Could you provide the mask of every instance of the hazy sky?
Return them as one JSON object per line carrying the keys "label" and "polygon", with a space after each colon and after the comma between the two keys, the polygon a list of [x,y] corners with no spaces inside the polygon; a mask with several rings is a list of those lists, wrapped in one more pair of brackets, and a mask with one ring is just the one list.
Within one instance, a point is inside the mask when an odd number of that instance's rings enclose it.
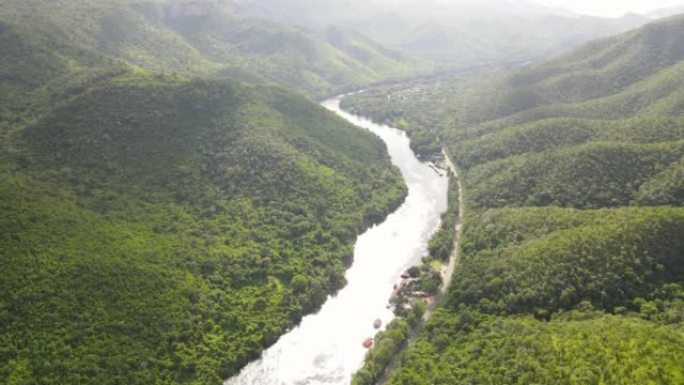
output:
{"label": "hazy sky", "polygon": [[[476,4],[487,7],[487,5],[498,6],[503,2],[510,2],[515,3],[516,1],[529,2],[568,9],[580,14],[611,17],[618,17],[628,13],[644,13],[658,9],[676,6],[684,6],[684,0],[428,0],[422,0],[426,3],[459,4],[467,3],[470,4]],[[396,7],[401,7],[402,4],[419,2],[420,0],[366,0],[374,3],[385,4],[389,4]]]}
{"label": "hazy sky", "polygon": [[671,6],[684,5],[684,0],[533,0],[536,2],[547,5],[560,6],[571,10],[578,13],[585,14],[605,16],[620,16],[628,12],[641,13],[657,9]]}

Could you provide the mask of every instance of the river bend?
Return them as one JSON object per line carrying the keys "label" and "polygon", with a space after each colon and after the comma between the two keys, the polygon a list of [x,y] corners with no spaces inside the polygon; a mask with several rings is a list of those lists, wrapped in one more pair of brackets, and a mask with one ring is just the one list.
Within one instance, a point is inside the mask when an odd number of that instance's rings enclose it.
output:
{"label": "river bend", "polygon": [[354,372],[362,366],[366,350],[362,346],[363,340],[374,335],[376,331],[373,327],[374,320],[380,318],[384,326],[395,317],[387,306],[394,285],[403,271],[409,267],[418,264],[427,251],[427,243],[439,226],[441,214],[447,209],[448,178],[435,170],[430,164],[420,162],[409,146],[409,140],[404,132],[387,126],[375,124],[368,120],[342,111],[339,106],[340,96],[326,101],[322,105],[351,123],[368,130],[381,138],[385,142],[393,164],[399,168],[408,188],[408,195],[404,203],[381,224],[370,229],[359,237],[355,246],[353,264],[346,274],[348,284],[336,295],[329,298],[318,313],[304,317],[299,325],[283,336],[272,346],[264,351],[260,359],[249,364],[236,376],[226,381],[223,385],[348,385]]}

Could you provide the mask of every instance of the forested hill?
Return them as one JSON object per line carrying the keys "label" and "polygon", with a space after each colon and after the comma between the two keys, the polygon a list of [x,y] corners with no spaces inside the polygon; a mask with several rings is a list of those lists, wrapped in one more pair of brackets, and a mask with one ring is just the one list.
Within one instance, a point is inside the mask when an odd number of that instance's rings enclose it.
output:
{"label": "forested hill", "polygon": [[473,175],[470,194],[474,203],[487,207],[510,205],[554,205],[581,207],[604,207],[634,204],[683,204],[682,180],[677,178],[684,149],[684,94],[679,86],[684,80],[684,48],[678,43],[684,35],[684,17],[673,17],[619,37],[593,43],[557,60],[519,71],[471,92],[463,112],[451,133],[452,152],[459,163]]}
{"label": "forested hill", "polygon": [[684,57],[684,45],[679,41],[684,33],[684,16],[678,16],[656,22],[626,34],[593,42],[554,60],[517,71],[502,79],[496,80],[490,85],[478,88],[480,92],[473,92],[467,99],[463,119],[466,123],[475,123],[504,117],[526,119],[535,119],[548,116],[573,116],[611,118],[640,115],[657,106],[670,116],[680,111],[667,111],[678,107],[676,96],[677,86],[673,82],[681,81],[679,74],[680,64]]}
{"label": "forested hill", "polygon": [[404,127],[421,140],[416,147],[429,156],[441,138],[455,162],[462,168],[469,212],[461,241],[461,259],[448,298],[403,357],[399,368],[391,375],[390,384],[514,383],[561,384],[677,384],[684,381],[684,200],[684,49],[684,17],[680,16],[657,22],[620,36],[593,42],[557,59],[525,67],[495,79],[442,81],[441,85],[406,85],[378,89],[346,99],[346,107]]}
{"label": "forested hill", "polygon": [[44,59],[50,67],[39,75],[52,77],[60,75],[58,64],[67,64],[51,49],[68,50],[74,54],[71,60],[82,63],[92,59],[93,50],[111,60],[118,59],[158,73],[236,78],[241,80],[266,82],[302,91],[313,97],[321,97],[391,77],[404,76],[430,69],[430,63],[379,47],[361,35],[349,33],[339,34],[332,41],[326,34],[309,32],[260,18],[242,17],[233,13],[223,2],[208,0],[189,2],[179,1],[109,0],[5,0],[0,10],[1,39],[19,44],[3,43],[3,61],[18,55],[33,58],[26,65],[36,66],[33,61]]}
{"label": "forested hill", "polygon": [[[206,75],[227,68],[209,60],[183,36],[150,21],[137,8],[111,1],[4,1],[0,9],[0,314],[0,384],[219,384],[241,368],[344,283],[344,270],[351,260],[356,235],[366,227],[381,220],[403,200],[405,189],[380,140],[346,123],[302,95],[266,85],[252,85]],[[165,12],[172,16],[196,12],[172,7]]]}

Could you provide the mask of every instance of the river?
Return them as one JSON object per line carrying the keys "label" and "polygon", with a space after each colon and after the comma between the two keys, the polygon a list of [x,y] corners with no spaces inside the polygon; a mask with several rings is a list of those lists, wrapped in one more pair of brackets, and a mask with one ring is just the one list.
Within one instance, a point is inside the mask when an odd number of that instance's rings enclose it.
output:
{"label": "river", "polygon": [[378,318],[383,321],[383,327],[395,317],[387,305],[394,286],[402,272],[412,265],[416,265],[427,252],[427,243],[439,226],[441,214],[447,209],[448,178],[435,171],[430,164],[420,162],[409,146],[409,140],[405,133],[397,129],[373,123],[369,120],[346,113],[339,108],[340,97],[324,101],[322,105],[353,124],[371,131],[385,142],[393,163],[399,168],[408,188],[408,195],[404,203],[381,224],[368,230],[358,238],[354,252],[354,263],[346,273],[347,285],[336,295],[329,298],[318,313],[304,317],[299,325],[283,336],[272,346],[263,353],[260,359],[248,365],[236,376],[225,381],[224,385],[348,385],[354,372],[362,366],[366,350],[362,346],[363,340],[377,333],[372,324]]}

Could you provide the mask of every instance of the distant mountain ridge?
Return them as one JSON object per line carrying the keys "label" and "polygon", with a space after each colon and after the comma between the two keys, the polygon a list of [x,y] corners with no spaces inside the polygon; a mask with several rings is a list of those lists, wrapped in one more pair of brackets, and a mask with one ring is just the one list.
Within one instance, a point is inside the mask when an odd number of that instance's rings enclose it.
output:
{"label": "distant mountain ridge", "polygon": [[[133,1],[97,1],[89,2],[74,0],[45,3],[11,0],[0,11],[0,22],[4,21],[4,26],[18,34],[23,32],[18,20],[42,26],[45,39],[52,40],[52,45],[69,45],[74,50],[96,52],[111,59],[120,59],[146,69],[184,75],[227,76],[265,82],[300,90],[313,97],[321,97],[394,76],[398,77],[428,71],[432,66],[426,61],[378,47],[359,34],[347,38],[348,44],[335,48],[323,35],[279,24],[269,20],[236,16],[223,4],[215,1],[167,2]],[[345,53],[344,48],[364,47],[366,57],[363,63],[353,58],[359,49]],[[37,37],[37,28],[31,34]]]}
{"label": "distant mountain ridge", "polygon": [[292,25],[302,26],[312,30],[320,30],[333,26],[344,26],[352,28],[387,46],[429,59],[445,61],[458,68],[465,68],[500,63],[536,61],[558,54],[589,40],[622,32],[642,25],[651,19],[643,16],[629,15],[622,18],[613,19],[572,15],[565,11],[542,6],[528,1],[506,1],[488,2],[464,1],[447,3],[443,2],[406,1],[391,3],[346,0],[342,2],[330,0],[315,1],[303,0],[243,0],[235,2],[233,8],[236,13],[270,18]]}
{"label": "distant mountain ridge", "polygon": [[647,13],[646,12],[646,16],[653,18],[659,18],[668,17],[680,14],[684,14],[684,5],[679,5],[681,6],[670,7],[658,9]]}

